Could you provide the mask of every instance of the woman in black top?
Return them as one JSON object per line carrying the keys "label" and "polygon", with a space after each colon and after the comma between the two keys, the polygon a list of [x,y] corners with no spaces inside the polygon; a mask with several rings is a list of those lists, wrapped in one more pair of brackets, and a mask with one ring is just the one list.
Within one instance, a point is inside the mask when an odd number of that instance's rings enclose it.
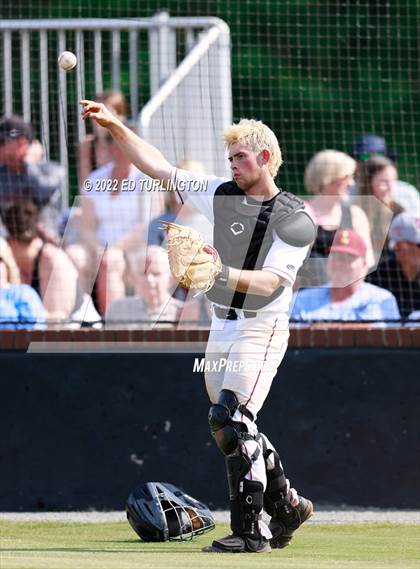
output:
{"label": "woman in black top", "polygon": [[77,287],[78,277],[76,269],[66,253],[49,240],[38,225],[39,213],[39,206],[30,197],[17,200],[2,211],[2,218],[8,232],[8,241],[19,269],[22,283],[31,285],[39,294],[47,311],[49,319],[56,320],[68,319],[77,304]]}

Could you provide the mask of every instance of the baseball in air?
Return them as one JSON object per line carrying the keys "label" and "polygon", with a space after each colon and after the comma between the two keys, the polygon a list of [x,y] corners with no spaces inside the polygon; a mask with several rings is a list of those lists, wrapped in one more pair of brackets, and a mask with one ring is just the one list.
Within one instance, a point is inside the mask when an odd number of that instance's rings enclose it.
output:
{"label": "baseball in air", "polygon": [[58,60],[58,64],[60,68],[66,71],[69,71],[75,67],[77,63],[77,58],[75,54],[69,51],[64,51],[59,55]]}

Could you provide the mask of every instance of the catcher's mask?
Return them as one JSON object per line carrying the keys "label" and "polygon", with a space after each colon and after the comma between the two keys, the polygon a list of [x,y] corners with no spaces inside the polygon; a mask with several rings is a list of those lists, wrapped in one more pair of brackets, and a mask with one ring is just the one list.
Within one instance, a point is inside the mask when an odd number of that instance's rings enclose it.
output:
{"label": "catcher's mask", "polygon": [[172,484],[159,482],[149,482],[135,488],[128,498],[126,506],[127,519],[134,530],[142,540],[147,542],[154,541],[164,542],[170,540],[190,540],[195,536],[214,529],[215,523],[212,514],[206,506],[183,492]]}

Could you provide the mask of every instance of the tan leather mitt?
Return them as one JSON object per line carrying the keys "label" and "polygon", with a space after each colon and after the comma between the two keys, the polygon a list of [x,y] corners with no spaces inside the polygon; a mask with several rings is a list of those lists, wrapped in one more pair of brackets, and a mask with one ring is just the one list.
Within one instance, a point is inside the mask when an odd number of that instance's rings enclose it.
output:
{"label": "tan leather mitt", "polygon": [[174,223],[162,222],[167,232],[167,243],[170,268],[173,275],[179,282],[185,288],[209,290],[213,285],[216,278],[222,270],[222,264],[218,252],[211,246],[203,242],[203,240],[199,232],[192,228]]}

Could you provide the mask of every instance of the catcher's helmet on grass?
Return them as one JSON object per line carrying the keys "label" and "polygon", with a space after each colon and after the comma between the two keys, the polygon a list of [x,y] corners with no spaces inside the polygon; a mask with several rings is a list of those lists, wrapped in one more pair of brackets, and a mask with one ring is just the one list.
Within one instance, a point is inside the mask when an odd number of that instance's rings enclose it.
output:
{"label": "catcher's helmet on grass", "polygon": [[126,506],[127,519],[134,530],[142,540],[148,542],[152,541],[187,540],[213,529],[215,524],[212,514],[206,506],[183,492],[172,484],[159,482],[149,482],[135,488],[128,498]]}

